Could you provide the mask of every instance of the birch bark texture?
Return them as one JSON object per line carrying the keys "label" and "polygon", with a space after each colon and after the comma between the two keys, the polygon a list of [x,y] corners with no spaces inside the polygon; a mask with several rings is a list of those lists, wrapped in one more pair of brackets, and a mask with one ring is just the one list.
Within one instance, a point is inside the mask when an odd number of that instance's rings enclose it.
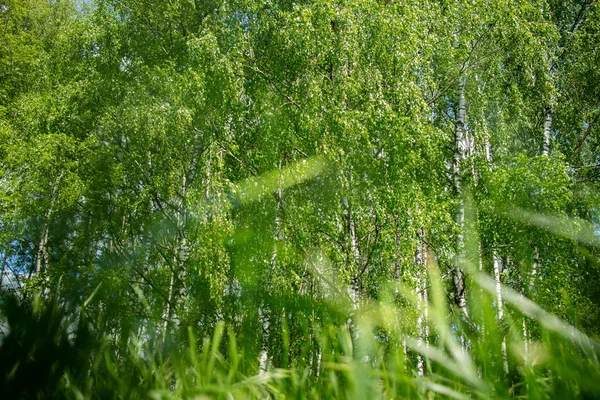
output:
{"label": "birch bark texture", "polygon": [[464,253],[464,238],[463,234],[465,210],[464,209],[462,177],[462,172],[463,162],[466,157],[465,141],[466,103],[465,92],[466,80],[466,76],[460,76],[458,80],[458,109],[456,114],[455,127],[455,138],[453,163],[454,187],[457,198],[456,224],[458,229],[456,240],[456,254],[452,272],[453,282],[454,300],[462,317],[468,319],[469,317],[467,309],[465,275],[462,266]]}

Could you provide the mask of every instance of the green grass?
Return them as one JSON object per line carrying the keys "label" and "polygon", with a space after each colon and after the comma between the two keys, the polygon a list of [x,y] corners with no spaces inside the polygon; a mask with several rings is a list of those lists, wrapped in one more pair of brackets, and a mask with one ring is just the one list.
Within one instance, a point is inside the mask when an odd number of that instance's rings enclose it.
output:
{"label": "green grass", "polygon": [[[1,354],[4,390],[17,398],[57,398],[90,399],[94,398],[155,399],[335,398],[342,399],[401,398],[529,398],[534,399],[597,398],[600,394],[600,368],[598,344],[581,332],[565,323],[506,286],[502,288],[507,311],[505,321],[497,321],[495,306],[495,283],[486,275],[473,271],[469,274],[471,292],[470,321],[462,321],[451,312],[437,266],[431,261],[428,266],[431,297],[428,307],[429,343],[420,342],[414,334],[417,300],[410,289],[395,283],[389,287],[387,300],[373,301],[356,312],[352,326],[331,326],[324,329],[319,340],[320,362],[303,358],[289,359],[290,368],[274,368],[260,374],[257,360],[247,358],[234,333],[222,322],[217,324],[211,337],[197,338],[190,327],[186,341],[167,336],[144,334],[127,338],[125,347],[119,348],[110,336],[97,331],[87,318],[84,305],[78,315],[65,315],[56,301],[19,302],[6,297],[2,305],[11,330],[2,345]],[[524,318],[531,331],[537,332],[535,340],[525,342],[522,335]],[[504,372],[502,346],[504,338],[507,343],[508,373]],[[396,289],[410,301],[401,307],[394,294]],[[419,376],[416,364],[419,355],[425,364],[423,376]],[[39,371],[48,368],[47,376]],[[289,353],[289,347],[279,350]]]}

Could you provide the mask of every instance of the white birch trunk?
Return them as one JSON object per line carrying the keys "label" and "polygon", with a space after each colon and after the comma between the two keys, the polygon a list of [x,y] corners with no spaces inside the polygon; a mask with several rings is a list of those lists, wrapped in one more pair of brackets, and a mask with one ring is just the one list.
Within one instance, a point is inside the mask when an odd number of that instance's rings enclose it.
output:
{"label": "white birch trunk", "polygon": [[359,280],[363,278],[359,276],[360,260],[360,256],[356,234],[354,220],[351,209],[348,206],[348,223],[351,242],[351,248],[355,272],[352,274],[351,279],[350,296],[352,304],[352,314],[350,320],[350,329],[354,344],[357,344],[360,336],[360,332],[355,320],[357,311],[360,307],[361,297]]}
{"label": "white birch trunk", "polygon": [[[259,319],[262,329],[261,348],[259,358],[259,374],[264,374],[267,372],[269,365],[269,354],[268,349],[270,334],[270,309],[263,303],[262,307],[259,310]],[[271,272],[277,267],[278,248],[279,244],[284,238],[282,227],[282,220],[281,215],[283,206],[282,201],[283,191],[280,187],[275,193],[276,201],[276,205],[274,225],[274,243],[270,263]],[[271,273],[269,273],[267,285],[270,285],[270,277]]]}
{"label": "white birch trunk", "polygon": [[547,106],[544,111],[544,119],[543,134],[543,138],[542,155],[548,156],[550,149],[551,137],[552,121],[553,117],[551,107]]}
{"label": "white birch trunk", "polygon": [[[176,218],[178,241],[174,254],[175,262],[173,266],[176,272],[175,276],[174,289],[177,288],[177,292],[173,291],[177,296],[175,303],[184,301],[187,294],[187,270],[186,265],[189,254],[187,239],[186,225],[187,213],[187,178],[184,172],[182,179],[181,188],[181,197],[178,203],[178,208]],[[175,310],[171,310],[171,316],[178,325],[180,322],[176,315],[174,315]]]}
{"label": "white birch trunk", "polygon": [[175,273],[176,272],[172,271],[170,277],[167,298],[167,302],[165,311],[163,315],[163,345],[166,339],[168,327],[168,323],[171,318],[171,315],[173,311],[171,305],[173,298],[174,281],[175,277]]}
{"label": "white birch trunk", "polygon": [[[543,110],[544,114],[543,132],[542,141],[542,156],[549,156],[552,134],[553,110],[554,96],[551,92],[550,97]],[[549,79],[551,84],[554,85],[556,74],[556,65],[550,54],[548,54],[548,63]]]}
{"label": "white birch trunk", "polygon": [[454,183],[456,194],[458,197],[458,208],[456,216],[456,221],[459,231],[457,238],[457,247],[453,274],[454,298],[456,304],[460,311],[461,316],[468,319],[468,314],[466,304],[466,297],[465,293],[466,289],[464,273],[461,266],[464,246],[464,240],[462,231],[464,224],[464,203],[462,197],[462,182],[461,178],[462,162],[465,157],[465,128],[466,110],[465,87],[466,81],[464,77],[460,77],[458,86],[459,98],[459,104],[458,113],[456,118],[455,131],[454,170]]}
{"label": "white birch trunk", "polygon": [[497,251],[495,249],[493,252],[493,264],[494,274],[496,285],[497,314],[499,320],[503,320],[504,318],[503,302],[501,289],[500,262]]}
{"label": "white birch trunk", "polygon": [[[483,267],[484,262],[483,258],[484,254],[484,251],[483,244],[480,244],[479,253],[479,273],[482,274],[484,269]],[[486,328],[485,323],[485,318],[483,318],[481,322],[481,337],[485,337]],[[483,288],[480,287],[479,292],[481,300],[483,297]]]}
{"label": "white birch trunk", "polygon": [[212,144],[208,151],[208,158],[207,162],[206,169],[205,194],[207,201],[210,197],[210,188],[212,173],[211,169],[212,153]]}
{"label": "white birch trunk", "polygon": [[539,262],[539,248],[535,246],[533,256],[533,261],[531,273],[530,277],[529,288],[530,297],[534,290],[535,290],[538,271],[540,263]]}
{"label": "white birch trunk", "polygon": [[[531,270],[528,288],[528,295],[531,299],[535,292],[536,286],[536,282],[539,268],[540,264],[539,259],[539,248],[534,246],[533,259],[532,270]],[[530,340],[529,333],[525,316],[523,316],[523,332],[524,346],[525,354],[528,355],[529,345]]]}
{"label": "white birch trunk", "polygon": [[353,308],[356,309],[359,307],[360,299],[360,286],[359,282],[358,269],[360,266],[360,254],[356,235],[355,222],[350,207],[348,207],[348,219],[349,233],[351,241],[351,249],[352,253],[353,261],[357,270],[352,280],[352,292]]}
{"label": "white birch trunk", "polygon": [[167,297],[167,302],[164,314],[163,329],[163,340],[166,340],[168,325],[171,321],[179,325],[180,321],[176,313],[177,311],[175,306],[185,299],[186,295],[187,269],[185,265],[189,255],[189,251],[187,243],[186,222],[187,214],[186,200],[187,194],[187,178],[184,172],[182,177],[180,191],[180,197],[177,201],[177,208],[175,212],[176,237],[176,241],[172,249],[171,272]]}
{"label": "white birch trunk", "polygon": [[[493,250],[493,262],[494,274],[496,285],[496,291],[497,311],[498,321],[504,321],[504,315],[502,294],[501,287],[500,265],[500,261],[496,250]],[[503,367],[506,374],[508,374],[508,362],[506,341],[506,337],[503,337],[501,348],[503,360]]]}
{"label": "white birch trunk", "polygon": [[423,305],[424,333],[425,349],[429,349],[430,326],[429,325],[429,301],[428,294],[427,279],[424,279],[422,288],[423,294]]}
{"label": "white birch trunk", "polygon": [[350,285],[347,290],[351,303],[351,313],[348,320],[348,323],[354,340],[358,340],[358,330],[355,325],[353,319],[359,307],[361,298],[359,281],[360,255],[356,233],[355,224],[352,211],[347,197],[346,196],[342,198],[343,204],[343,210],[347,225],[347,230],[350,240],[350,250],[351,254],[349,256],[353,265],[354,272],[351,274],[350,281]]}
{"label": "white birch trunk", "polygon": [[47,247],[49,235],[49,227],[55,204],[59,188],[63,173],[61,172],[51,190],[50,204],[45,216],[42,234],[38,246],[36,258],[36,268],[35,273],[37,275],[48,268],[49,260],[48,248]]}
{"label": "white birch trunk", "polygon": [[[420,349],[422,348],[424,342],[423,339],[423,319],[422,308],[423,298],[422,293],[419,289],[419,285],[417,283],[416,288],[418,292],[418,299],[417,310],[418,314],[417,321],[417,325],[416,325],[418,337],[417,342],[417,348]],[[417,354],[417,371],[419,376],[424,376],[424,368],[423,357],[419,351]]]}
{"label": "white birch trunk", "polygon": [[259,358],[259,374],[262,375],[266,373],[268,369],[269,354],[268,353],[268,343],[270,335],[270,314],[269,310],[265,306],[264,310],[263,308],[259,309],[259,319],[261,323],[262,330],[261,347]]}
{"label": "white birch trunk", "polygon": [[52,213],[50,208],[46,215],[42,236],[38,245],[38,249],[36,259],[36,267],[35,272],[38,276],[42,271],[47,269],[49,261],[49,257],[47,249],[48,238],[49,232],[49,220]]}
{"label": "white birch trunk", "polygon": [[395,216],[395,250],[394,271],[393,278],[395,282],[394,287],[394,298],[397,299],[399,294],[399,290],[398,285],[401,275],[401,270],[400,247],[400,235],[398,223],[398,216]]}
{"label": "white birch trunk", "polygon": [[2,265],[0,271],[0,291],[2,288],[5,275],[5,271],[7,256],[7,252],[6,250],[2,250],[1,252],[3,257],[2,261]]}
{"label": "white birch trunk", "polygon": [[[419,301],[417,308],[418,315],[417,319],[418,347],[425,346],[426,350],[429,346],[429,332],[430,334],[428,315],[428,299],[427,276],[427,269],[426,265],[427,259],[427,251],[423,237],[423,230],[420,231],[415,258],[418,270],[417,275],[416,293]],[[424,376],[424,361],[422,356],[418,353],[417,358],[417,371],[419,376]]]}

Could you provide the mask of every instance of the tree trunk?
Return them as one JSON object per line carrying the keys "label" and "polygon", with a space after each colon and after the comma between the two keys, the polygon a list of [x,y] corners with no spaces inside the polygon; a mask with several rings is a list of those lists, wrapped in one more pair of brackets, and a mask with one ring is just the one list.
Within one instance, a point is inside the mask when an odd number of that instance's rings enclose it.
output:
{"label": "tree trunk", "polygon": [[[429,333],[430,333],[428,317],[428,298],[427,275],[427,250],[424,241],[424,234],[422,228],[419,234],[415,256],[416,265],[418,269],[417,272],[417,281],[415,289],[419,302],[417,306],[418,317],[417,318],[418,347],[425,346],[425,348],[429,348]],[[417,356],[417,369],[419,377],[424,375],[424,360],[420,353]]]}
{"label": "tree trunk", "polygon": [[[500,261],[496,250],[494,248],[493,255],[493,262],[494,274],[496,285],[496,291],[497,313],[499,323],[504,320],[503,300],[502,295],[501,286],[500,265]],[[504,373],[508,374],[508,361],[507,354],[506,337],[503,337],[501,347],[503,362]]]}
{"label": "tree trunk", "polygon": [[267,306],[266,307],[263,302],[263,306],[259,310],[259,320],[261,324],[262,329],[261,348],[259,358],[259,374],[265,374],[268,368],[268,361],[269,359],[268,348],[270,333],[270,313]]}
{"label": "tree trunk", "polygon": [[[424,334],[425,348],[428,349],[429,347],[430,327],[429,324],[429,308],[428,285],[428,280],[427,265],[428,259],[427,248],[424,242],[423,245],[422,251],[423,257],[423,278],[422,282],[423,302]],[[429,361],[430,360],[426,359],[427,366],[429,366]]]}
{"label": "tree trunk", "polygon": [[[552,132],[553,112],[554,96],[552,91],[549,96],[543,110],[544,116],[543,130],[542,143],[542,156],[548,156],[550,151]],[[557,65],[555,63],[551,54],[548,54],[548,74],[551,85],[555,86]]]}
{"label": "tree trunk", "polygon": [[178,294],[178,300],[184,299],[187,291],[187,283],[188,273],[186,265],[189,255],[186,227],[187,227],[187,189],[188,185],[186,173],[184,173],[182,178],[181,189],[181,198],[178,205],[179,210],[177,214],[176,222],[177,226],[177,233],[179,236],[179,242],[175,254],[177,258],[177,274]]}
{"label": "tree trunk", "polygon": [[[264,374],[268,369],[269,365],[269,355],[268,350],[270,334],[270,315],[271,311],[266,303],[263,301],[261,306],[259,309],[259,321],[262,328],[261,347],[259,359],[259,373]],[[273,272],[277,265],[278,249],[279,243],[284,240],[284,235],[282,227],[283,197],[283,191],[281,187],[275,192],[276,202],[276,206],[274,224],[273,249],[270,262],[270,268]],[[267,275],[267,286],[271,286],[271,272]]]}
{"label": "tree trunk", "polygon": [[6,263],[7,257],[6,250],[2,250],[2,260],[0,274],[0,290],[2,289],[5,272]]}
{"label": "tree trunk", "polygon": [[186,264],[189,253],[187,242],[186,224],[187,212],[186,198],[187,196],[187,178],[185,172],[182,177],[180,192],[180,196],[177,202],[177,207],[175,214],[176,241],[172,250],[171,273],[167,298],[167,302],[163,326],[165,339],[169,322],[175,322],[178,326],[181,322],[177,315],[176,305],[186,297],[187,279],[187,271]]}
{"label": "tree trunk", "polygon": [[468,314],[466,304],[466,289],[464,272],[462,268],[462,261],[464,245],[463,229],[464,221],[464,208],[461,173],[462,169],[462,162],[465,157],[465,143],[464,136],[465,130],[466,108],[465,89],[466,79],[460,76],[458,85],[459,103],[455,126],[454,172],[454,181],[455,191],[458,198],[458,209],[456,215],[456,221],[459,231],[457,237],[456,250],[456,254],[453,271],[453,279],[454,299],[462,317],[468,319]]}
{"label": "tree trunk", "polygon": [[[417,308],[417,317],[416,328],[418,337],[417,342],[417,347],[420,348],[423,346],[423,308],[422,275],[423,255],[420,243],[417,243],[415,258],[417,269],[417,281],[415,286],[415,290],[418,299]],[[424,374],[423,358],[421,353],[417,353],[417,371],[419,376],[423,376]]]}
{"label": "tree trunk", "polygon": [[[401,263],[400,240],[400,236],[398,216],[396,215],[393,217],[395,218],[394,241],[395,246],[394,263],[394,269],[393,278],[397,283],[400,279],[401,275]],[[394,292],[396,297],[398,294],[398,290],[397,285]]]}
{"label": "tree trunk", "polygon": [[343,198],[344,215],[346,220],[348,235],[350,239],[350,256],[349,254],[350,261],[353,265],[350,286],[348,289],[348,293],[352,303],[352,309],[355,310],[359,308],[360,299],[361,295],[360,290],[360,278],[359,274],[360,260],[360,251],[358,247],[358,241],[356,235],[355,223],[352,211],[347,197],[345,195]]}
{"label": "tree trunk", "polygon": [[484,145],[485,159],[487,162],[491,162],[491,158],[492,154],[491,145],[489,137],[486,136],[485,139]]}
{"label": "tree trunk", "polygon": [[173,312],[171,304],[172,304],[173,298],[174,284],[175,274],[174,269],[171,273],[169,283],[166,308],[163,318],[163,345],[165,341],[167,336],[168,323],[171,319],[172,312]]}
{"label": "tree trunk", "polygon": [[543,137],[542,156],[548,156],[550,150],[551,136],[552,121],[553,117],[551,107],[547,105],[544,110],[544,120],[543,133]]}
{"label": "tree trunk", "polygon": [[[533,299],[535,293],[537,276],[540,264],[539,259],[539,247],[534,247],[532,268],[528,285],[528,297]],[[523,332],[524,346],[525,354],[528,354],[530,338],[526,320],[525,316],[523,316]]]}
{"label": "tree trunk", "polygon": [[536,284],[536,280],[540,263],[539,262],[539,249],[537,246],[534,248],[533,259],[533,263],[530,277],[529,286],[529,297],[532,297],[532,295],[535,289]]}
{"label": "tree trunk", "polygon": [[[484,247],[482,242],[481,244],[480,242],[478,258],[479,256],[479,273],[483,275],[484,267]],[[485,337],[486,327],[485,323],[485,319],[484,317],[481,321],[481,333],[482,337]],[[480,287],[479,292],[480,299],[483,299],[484,293],[483,289],[484,288]]]}
{"label": "tree trunk", "polygon": [[49,254],[48,256],[47,246],[49,231],[49,220],[52,213],[50,208],[47,213],[45,218],[46,222],[44,224],[42,235],[39,242],[37,254],[36,259],[36,267],[35,272],[38,276],[42,271],[47,270]]}
{"label": "tree trunk", "polygon": [[61,172],[51,190],[50,204],[45,216],[41,237],[38,246],[36,261],[36,266],[35,273],[37,275],[46,270],[49,263],[49,256],[47,247],[49,235],[49,227],[55,204],[61,179],[62,179],[63,173]]}

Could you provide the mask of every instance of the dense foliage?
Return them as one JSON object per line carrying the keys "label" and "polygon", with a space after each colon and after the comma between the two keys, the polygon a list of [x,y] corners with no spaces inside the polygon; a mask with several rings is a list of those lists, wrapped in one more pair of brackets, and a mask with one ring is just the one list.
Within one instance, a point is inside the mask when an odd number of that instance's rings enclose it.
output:
{"label": "dense foliage", "polygon": [[0,389],[12,398],[290,398],[368,398],[471,397],[592,398],[600,396],[600,336],[599,235],[600,211],[600,8],[595,0],[392,1],[116,0],[0,0],[0,238],[2,334],[0,353]]}

